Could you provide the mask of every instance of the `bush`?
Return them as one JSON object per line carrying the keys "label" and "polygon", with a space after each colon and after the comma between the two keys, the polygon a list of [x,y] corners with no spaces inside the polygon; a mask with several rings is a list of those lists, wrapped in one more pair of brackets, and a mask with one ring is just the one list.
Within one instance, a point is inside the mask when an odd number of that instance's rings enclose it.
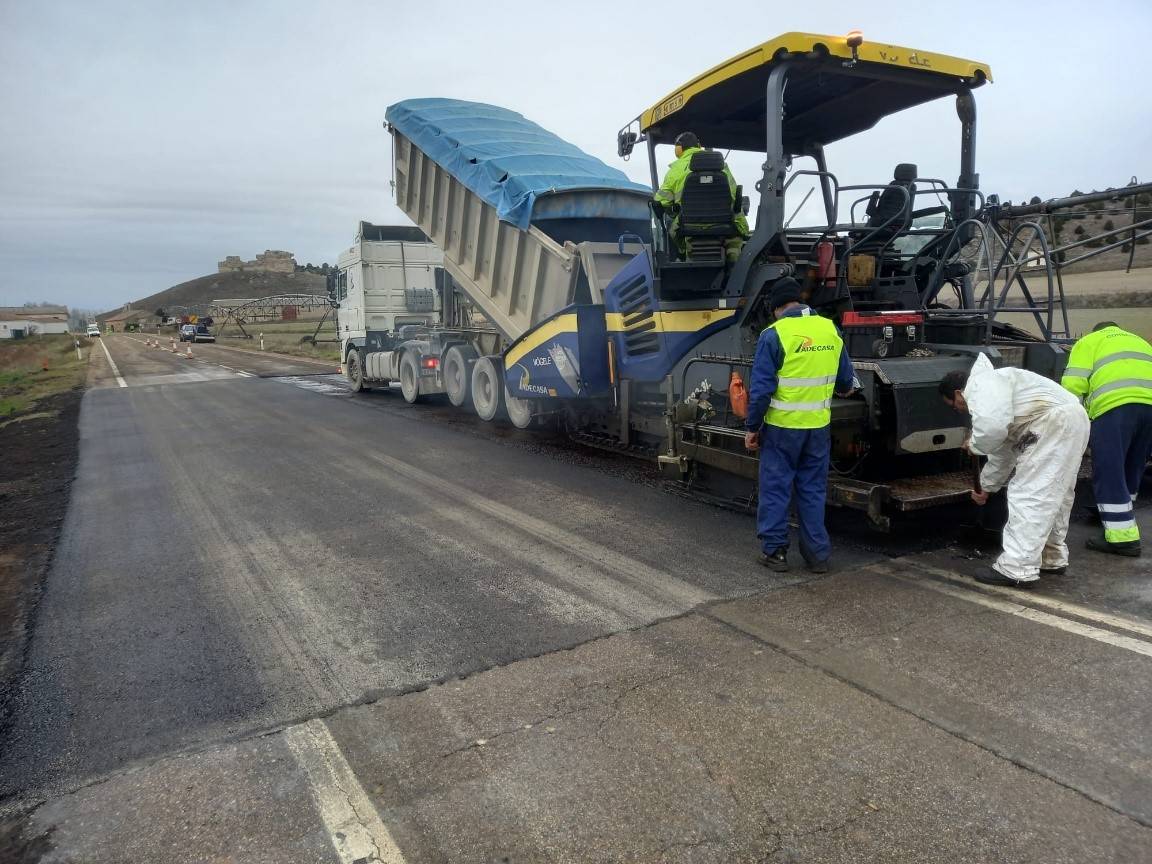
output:
{"label": "bush", "polygon": [[1084,226],[1081,224],[1076,226],[1073,233],[1077,236],[1082,236],[1085,232]]}
{"label": "bush", "polygon": [[1149,236],[1138,237],[1135,241],[1137,245],[1145,245],[1149,244],[1150,240]]}
{"label": "bush", "polygon": [[1105,245],[1104,240],[1100,237],[1094,237],[1085,242],[1084,246],[1088,248],[1097,248],[1101,247]]}
{"label": "bush", "polygon": [[1121,247],[1121,251],[1125,253],[1129,253],[1133,249],[1131,242],[1126,242]]}
{"label": "bush", "polygon": [[1114,225],[1113,220],[1109,219],[1104,222],[1103,227],[1104,230],[1109,232],[1114,230]]}

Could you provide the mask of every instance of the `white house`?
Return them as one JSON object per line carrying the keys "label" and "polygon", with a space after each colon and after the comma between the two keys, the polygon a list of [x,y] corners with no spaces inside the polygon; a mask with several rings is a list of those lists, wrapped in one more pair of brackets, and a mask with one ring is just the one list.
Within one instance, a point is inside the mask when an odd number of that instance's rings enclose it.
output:
{"label": "white house", "polygon": [[65,334],[69,332],[67,307],[0,307],[0,339],[23,338],[39,334]]}

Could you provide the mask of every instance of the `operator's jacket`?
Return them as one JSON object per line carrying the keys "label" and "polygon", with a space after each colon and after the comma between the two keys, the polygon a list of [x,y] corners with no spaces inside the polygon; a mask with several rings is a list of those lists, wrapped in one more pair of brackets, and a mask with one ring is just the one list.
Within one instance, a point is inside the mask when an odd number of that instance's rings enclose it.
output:
{"label": "operator's jacket", "polygon": [[972,422],[970,451],[988,458],[979,478],[984,491],[995,492],[1008,485],[1009,518],[1003,534],[1002,553],[993,567],[1002,574],[1020,581],[1035,581],[1041,568],[1058,568],[1068,565],[1066,537],[1078,471],[1088,440],[1089,424],[1087,415],[1077,399],[1057,383],[1032,372],[1015,368],[994,369],[986,355],[978,355],[963,393]]}
{"label": "operator's jacket", "polygon": [[[702,152],[704,148],[698,146],[685,149],[680,157],[670,164],[662,185],[654,196],[655,200],[669,210],[673,210],[681,201],[684,185],[690,171],[690,165],[693,155]],[[741,211],[735,215],[735,224],[742,238],[747,238],[749,234],[748,221]],[[737,185],[729,168],[725,164],[724,171],[729,183],[730,192],[734,205]]]}

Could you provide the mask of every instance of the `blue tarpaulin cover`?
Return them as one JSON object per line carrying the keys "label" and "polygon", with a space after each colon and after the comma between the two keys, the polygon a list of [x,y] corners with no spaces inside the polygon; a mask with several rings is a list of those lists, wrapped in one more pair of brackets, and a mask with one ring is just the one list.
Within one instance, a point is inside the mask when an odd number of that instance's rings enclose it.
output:
{"label": "blue tarpaulin cover", "polygon": [[[476,194],[496,208],[500,219],[525,229],[531,224],[534,201],[540,196],[574,190],[611,190],[651,195],[649,187],[631,181],[622,171],[611,167],[517,113],[494,105],[443,98],[427,98],[402,101],[387,108],[386,120],[412,143]],[[603,209],[587,215],[605,216]]]}

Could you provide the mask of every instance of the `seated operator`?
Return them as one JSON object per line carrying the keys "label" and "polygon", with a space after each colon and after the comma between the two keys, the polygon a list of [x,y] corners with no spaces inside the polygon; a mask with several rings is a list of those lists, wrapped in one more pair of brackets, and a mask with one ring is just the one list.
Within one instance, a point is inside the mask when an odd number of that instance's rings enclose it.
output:
{"label": "seated operator", "polygon": [[[671,163],[661,186],[653,198],[666,209],[675,213],[681,200],[685,182],[690,172],[690,164],[693,156],[704,150],[694,132],[682,132],[674,141],[676,160]],[[740,235],[728,239],[725,244],[726,256],[729,262],[735,261],[749,232],[747,220],[743,212],[736,212],[733,221]],[[682,258],[688,253],[687,241],[677,238],[677,216],[670,227],[670,235],[676,242]],[[724,172],[728,181],[734,206],[737,189],[737,185],[730,170],[725,163]]]}

